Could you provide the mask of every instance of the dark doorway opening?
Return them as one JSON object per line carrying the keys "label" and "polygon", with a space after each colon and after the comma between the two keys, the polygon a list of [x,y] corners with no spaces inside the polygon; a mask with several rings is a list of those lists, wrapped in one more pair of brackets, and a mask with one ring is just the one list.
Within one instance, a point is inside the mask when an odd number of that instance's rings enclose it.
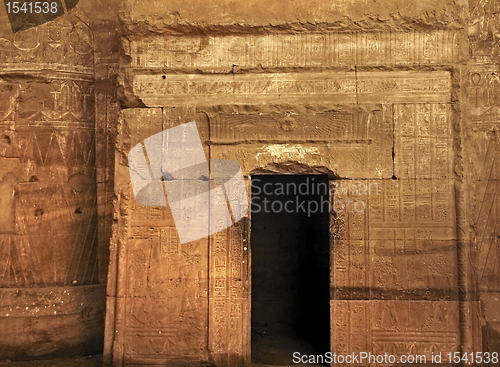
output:
{"label": "dark doorway opening", "polygon": [[298,352],[302,355],[323,355],[330,350],[330,314],[329,297],[330,287],[329,264],[329,230],[328,177],[320,175],[260,175],[252,177],[251,245],[252,255],[252,359],[255,364],[279,365],[292,365],[298,361],[293,354]]}

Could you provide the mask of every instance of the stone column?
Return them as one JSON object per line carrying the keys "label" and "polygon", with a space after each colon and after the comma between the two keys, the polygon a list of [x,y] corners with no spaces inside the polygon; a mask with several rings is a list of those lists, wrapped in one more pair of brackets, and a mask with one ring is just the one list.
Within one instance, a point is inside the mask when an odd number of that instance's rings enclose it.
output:
{"label": "stone column", "polygon": [[[96,142],[101,149],[102,118],[112,114],[102,99],[96,98],[96,74],[103,79],[103,52],[109,53],[108,63],[112,62],[113,49],[105,50],[106,40],[113,36],[109,31],[115,25],[86,15],[96,12],[91,1],[83,7],[78,6],[55,20],[22,32],[12,33],[6,14],[1,12],[0,68],[0,258],[0,359],[33,359],[97,353],[102,352],[106,277],[108,257],[108,241],[100,239],[106,232],[98,232],[98,190],[106,180],[95,181],[100,172],[95,169],[104,151],[99,149],[100,157],[96,159]],[[99,82],[97,88],[103,96],[103,83]]]}

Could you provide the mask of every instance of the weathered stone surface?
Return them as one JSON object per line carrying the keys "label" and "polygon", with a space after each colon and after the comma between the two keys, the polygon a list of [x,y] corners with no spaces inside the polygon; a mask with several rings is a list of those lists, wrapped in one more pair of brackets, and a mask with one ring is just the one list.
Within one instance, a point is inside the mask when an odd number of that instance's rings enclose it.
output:
{"label": "weathered stone surface", "polygon": [[102,327],[104,320],[105,306],[102,301],[105,296],[105,285],[92,285],[90,286],[80,286],[4,289],[0,290],[0,349],[3,359],[20,360],[31,360],[43,357],[69,356],[86,353],[90,354],[99,353],[102,349],[103,338]]}
{"label": "weathered stone surface", "polygon": [[484,316],[482,327],[483,335],[485,339],[483,345],[484,350],[490,353],[496,352],[500,346],[500,317],[499,310],[500,294],[497,292],[483,292],[480,297],[481,304],[480,306]]}
{"label": "weathered stone surface", "polygon": [[[171,208],[140,205],[134,198],[127,161],[130,149],[160,131],[195,120],[207,159],[232,159],[241,165],[248,196],[252,197],[250,178],[262,174],[324,174],[330,181],[330,304],[331,351],[336,353],[417,354],[492,352],[499,348],[498,294],[500,290],[499,171],[499,3],[495,0],[383,1],[379,0],[322,2],[292,1],[159,1],[133,0],[100,2],[83,0],[74,9],[47,24],[12,34],[6,13],[0,12],[0,210],[0,319],[0,358],[42,358],[72,352],[97,352],[102,338],[103,285],[107,280],[107,308],[104,364],[117,366],[213,364],[219,366],[249,365],[251,361],[251,233],[252,212],[233,225],[214,234],[201,240],[180,244]],[[71,290],[76,296],[60,293]]]}
{"label": "weathered stone surface", "polygon": [[159,107],[169,105],[183,105],[246,104],[275,104],[279,103],[306,104],[313,96],[316,103],[326,103],[334,99],[338,103],[352,104],[357,103],[393,103],[409,101],[445,103],[451,101],[451,80],[448,72],[429,72],[425,73],[405,72],[388,72],[384,73],[374,72],[337,72],[333,73],[287,73],[255,74],[211,75],[139,75],[132,76],[132,93],[148,107]]}
{"label": "weathered stone surface", "polygon": [[[381,355],[385,353],[396,355],[425,356],[425,360],[419,360],[418,364],[424,365],[424,363],[432,365],[431,360],[432,356],[441,352],[443,356],[459,350],[460,342],[458,327],[459,323],[459,317],[458,302],[440,301],[400,301],[396,300],[380,301],[331,301],[332,329],[332,348],[339,354],[347,355],[371,349],[372,354]],[[451,365],[443,358],[443,365]],[[361,365],[368,366],[365,359]]]}
{"label": "weathered stone surface", "polygon": [[[135,75],[134,92],[147,106],[177,105],[164,109],[164,121],[159,120],[160,108],[125,110],[125,116],[134,114],[123,131],[125,139],[152,135],[151,126],[171,127],[193,119],[208,122],[207,153],[212,158],[234,159],[242,165],[244,175],[268,172],[295,173],[326,173],[332,178],[361,179],[376,186],[375,191],[350,197],[351,193],[342,194],[343,184],[348,185],[353,181],[335,181],[339,186],[339,193],[332,196],[333,205],[345,205],[348,195],[354,207],[332,216],[332,300],[365,300],[367,307],[374,307],[375,302],[406,302],[404,307],[423,311],[429,307],[447,315],[446,324],[449,330],[444,342],[438,346],[429,342],[417,346],[428,357],[433,349],[456,351],[460,340],[458,318],[459,300],[454,198],[452,120],[451,104],[452,94],[451,75],[445,71],[423,73],[413,72],[364,72],[353,73],[277,74],[191,75]],[[210,237],[209,250],[210,267],[207,276],[209,286],[208,321],[209,337],[206,351],[219,365],[233,365],[248,362],[250,354],[248,335],[250,315],[248,294],[245,285],[250,276],[246,267],[230,256],[232,252],[243,254],[244,230],[234,243],[228,237],[228,230]],[[378,339],[366,331],[372,329],[365,324],[358,329],[343,329],[332,324],[332,351],[343,352],[342,342],[336,342],[338,334],[349,333],[355,342],[365,345],[361,350],[384,352],[403,353],[404,349],[393,349],[393,343],[399,340],[400,334],[388,331]],[[422,319],[403,332],[406,344],[425,337],[436,339],[442,337],[437,326],[420,335]],[[137,213],[145,223],[168,223],[168,219],[157,215],[157,222],[136,205],[125,204],[128,213]],[[136,352],[115,349],[115,357],[134,360]],[[306,80],[313,93],[300,92],[300,84]],[[264,86],[258,92],[245,86],[245,82]],[[155,236],[144,228],[133,235]],[[331,74],[333,84],[320,89]],[[381,330],[394,328],[380,320]],[[341,311],[334,308],[332,318],[341,317]],[[173,351],[167,358],[179,358],[178,351]],[[281,79],[292,78],[289,89]],[[142,347],[141,352],[151,356],[153,351]],[[347,87],[343,88],[336,78],[344,79]],[[362,213],[356,213],[360,203],[364,205]],[[235,280],[230,274],[238,274],[238,282],[231,285]],[[228,330],[224,320],[233,320]],[[429,311],[428,320],[438,317]],[[132,221],[124,220],[124,228]],[[129,134],[128,127],[137,129]],[[165,126],[166,118],[173,122]]]}
{"label": "weathered stone surface", "polygon": [[[117,49],[107,48],[113,41],[117,11],[97,14],[94,1],[83,1],[85,6],[72,9],[67,1],[66,15],[59,6],[58,19],[24,31],[12,33],[5,11],[0,12],[0,41],[0,200],[0,290],[5,310],[12,303],[13,312],[2,316],[0,359],[33,359],[101,352],[102,348],[105,300],[103,289],[107,276],[112,200],[110,186],[113,161],[105,161],[115,144],[112,135],[115,83],[107,83],[107,97],[103,98],[102,69],[111,65],[117,71]],[[52,313],[38,304],[39,297],[55,304]],[[40,306],[40,314],[19,314],[20,309],[31,309],[32,305]],[[79,295],[75,298],[58,295],[63,291]],[[102,174],[106,165],[108,176]],[[118,1],[106,3],[116,6]],[[112,71],[105,76],[112,78]],[[107,135],[107,147],[103,142]]]}
{"label": "weathered stone surface", "polygon": [[207,349],[207,314],[203,311],[208,309],[208,238],[180,245],[171,211],[166,207],[149,207],[135,203],[128,172],[127,154],[131,147],[162,130],[188,121],[172,118],[173,114],[165,114],[159,109],[124,109],[120,118],[117,157],[117,169],[115,177],[115,189],[118,199],[117,226],[114,240],[117,244],[115,256],[118,262],[114,267],[122,275],[117,279],[114,287],[109,287],[108,307],[111,311],[114,319],[107,322],[114,331],[112,348],[114,363],[139,364],[164,363],[179,363],[200,360],[208,360]]}
{"label": "weathered stone surface", "polygon": [[333,28],[347,29],[358,28],[365,31],[397,28],[408,29],[423,27],[458,28],[463,25],[467,15],[466,10],[468,4],[464,1],[441,0],[430,3],[418,2],[402,3],[396,0],[384,1],[366,1],[361,4],[352,0],[344,0],[333,3],[329,2],[321,3],[295,2],[291,3],[284,0],[275,1],[271,4],[263,0],[255,1],[251,3],[235,3],[228,0],[222,1],[208,1],[201,4],[177,1],[150,3],[145,0],[126,0],[122,12],[122,19],[131,31],[140,34],[150,30],[162,30],[177,33],[190,26],[210,31],[213,26],[235,27],[237,29],[252,27],[282,28],[286,24],[289,29],[293,26],[304,31],[321,29],[321,25],[329,25]]}
{"label": "weathered stone surface", "polygon": [[[302,7],[306,3],[274,4],[262,14],[256,2],[236,8],[222,2],[209,8],[184,8],[184,4],[170,3],[169,15],[139,1],[127,1],[121,14],[128,37],[121,42],[124,54],[121,64],[120,95],[126,107],[142,107],[123,111],[122,139],[131,143],[118,146],[122,163],[115,172],[125,180],[116,187],[120,204],[120,222],[114,242],[123,247],[134,236],[156,237],[154,227],[170,224],[168,212],[138,207],[130,196],[125,157],[136,136],[148,137],[162,125],[163,129],[194,120],[200,124],[206,157],[239,161],[245,176],[267,173],[296,174],[327,174],[336,186],[330,194],[333,207],[340,210],[332,214],[330,222],[331,246],[331,349],[337,353],[368,352],[401,354],[422,353],[429,358],[433,352],[448,353],[469,348],[462,335],[473,332],[462,320],[469,304],[464,297],[463,261],[461,235],[457,235],[457,221],[462,220],[462,206],[456,214],[461,192],[456,186],[460,112],[456,101],[460,98],[460,73],[452,67],[467,58],[464,36],[464,3],[409,4],[404,9],[391,2],[376,11],[371,2],[360,12],[349,2]],[[251,269],[247,266],[248,222],[211,236],[208,242],[208,266],[205,278],[208,283],[208,318],[203,321],[209,331],[203,353],[195,347],[188,348],[200,361],[207,357],[220,366],[250,363],[251,346],[249,338],[251,323],[249,287]],[[133,352],[127,351],[125,339],[115,338],[114,359],[133,364],[138,352],[153,358],[154,352],[144,346]],[[430,10],[436,5],[447,16],[438,20]],[[159,353],[166,359],[180,357],[178,350]],[[117,285],[117,305],[128,292]],[[124,284],[136,276],[119,273]],[[352,189],[357,181],[371,190]],[[127,260],[121,259],[116,266],[127,270]],[[369,15],[372,10],[379,16],[377,26]],[[127,233],[133,222],[144,227]],[[336,9],[342,9],[349,18],[340,19]],[[153,295],[146,295],[144,302],[156,303]],[[217,12],[221,6],[227,10],[224,16]],[[273,16],[274,6],[284,11]],[[251,8],[251,19],[242,15]],[[118,324],[127,316],[118,316]],[[158,116],[163,109],[163,122]]]}

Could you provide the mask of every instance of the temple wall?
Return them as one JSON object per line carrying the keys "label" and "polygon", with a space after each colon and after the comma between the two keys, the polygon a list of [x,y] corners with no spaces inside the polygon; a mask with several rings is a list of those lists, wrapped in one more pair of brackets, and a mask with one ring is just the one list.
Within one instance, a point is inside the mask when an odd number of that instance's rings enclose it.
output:
{"label": "temple wall", "polygon": [[[379,187],[377,193],[346,193],[366,203],[365,212],[331,215],[331,350],[337,353],[422,354],[464,352],[493,350],[498,344],[498,316],[492,310],[498,306],[498,262],[496,132],[497,47],[495,2],[415,2],[402,6],[396,1],[364,2],[362,7],[350,1],[314,4],[307,2],[240,3],[206,2],[193,7],[186,2],[145,2],[126,0],[121,15],[125,27],[120,64],[120,97],[125,107],[120,116],[115,182],[117,222],[112,243],[116,250],[117,284],[110,299],[115,313],[113,346],[106,350],[117,366],[208,361],[219,366],[246,365],[250,360],[251,213],[236,226],[190,244],[179,244],[169,209],[144,207],[135,203],[128,172],[127,154],[131,147],[153,134],[189,121],[196,121],[207,157],[237,160],[241,166],[249,194],[249,176],[264,173],[322,173],[341,186],[359,180]],[[340,193],[331,196],[331,202],[347,199]]]}
{"label": "temple wall", "polygon": [[74,9],[56,20],[13,34],[4,11],[0,15],[0,188],[0,359],[31,359],[104,352],[105,365],[121,366],[213,364],[219,366],[249,365],[251,357],[251,212],[236,224],[209,237],[181,245],[170,208],[140,205],[133,197],[127,156],[132,147],[158,132],[195,120],[207,159],[233,159],[241,165],[248,196],[251,176],[262,174],[327,174],[331,183],[345,188],[357,181],[379,190],[370,192],[340,191],[331,194],[330,202],[363,201],[365,211],[330,215],[330,305],[331,351],[338,353],[416,354],[497,352],[500,344],[500,304],[499,157],[500,74],[499,65],[500,1],[448,0],[402,2],[394,0],[345,0],[332,2],[286,1],[182,1],[116,0],[105,2],[82,0]]}

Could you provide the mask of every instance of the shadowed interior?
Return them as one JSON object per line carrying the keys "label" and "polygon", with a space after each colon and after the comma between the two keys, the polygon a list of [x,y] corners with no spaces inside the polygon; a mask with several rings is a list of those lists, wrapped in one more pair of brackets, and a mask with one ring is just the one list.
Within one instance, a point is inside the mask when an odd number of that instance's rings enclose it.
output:
{"label": "shadowed interior", "polygon": [[293,364],[293,353],[310,354],[325,354],[329,349],[330,327],[329,322],[329,226],[328,201],[328,176],[276,175],[259,175],[252,178],[251,248],[252,252],[252,358],[254,362],[275,365]]}

